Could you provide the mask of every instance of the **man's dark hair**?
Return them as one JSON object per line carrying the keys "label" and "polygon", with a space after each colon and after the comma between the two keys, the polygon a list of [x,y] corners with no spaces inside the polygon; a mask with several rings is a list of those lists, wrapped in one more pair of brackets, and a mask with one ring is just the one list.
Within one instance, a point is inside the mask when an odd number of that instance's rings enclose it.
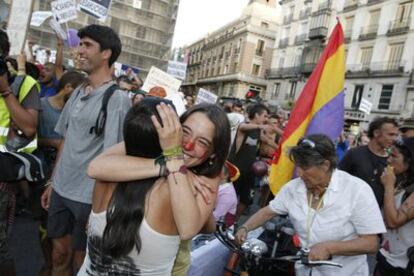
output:
{"label": "man's dark hair", "polygon": [[380,129],[385,124],[391,124],[395,126],[396,127],[398,127],[398,123],[397,122],[394,118],[386,117],[376,117],[369,125],[367,136],[371,139],[374,137],[374,131]]}
{"label": "man's dark hair", "polygon": [[323,134],[312,134],[314,135],[309,135],[299,140],[298,144],[289,150],[289,158],[299,167],[306,169],[315,166],[319,166],[327,159],[330,163],[330,169],[331,171],[336,168],[338,160],[337,158],[335,146],[331,139],[327,136]]}
{"label": "man's dark hair", "polygon": [[57,86],[56,90],[59,92],[61,90],[68,84],[70,84],[74,89],[84,82],[86,78],[84,74],[77,71],[69,71],[65,73],[64,73],[60,79]]}
{"label": "man's dark hair", "polygon": [[105,26],[97,25],[93,24],[87,26],[83,28],[78,31],[78,36],[81,38],[87,37],[97,42],[100,46],[101,51],[109,49],[112,53],[108,61],[109,68],[116,61],[120,54],[122,50],[122,44],[118,35],[112,28]]}
{"label": "man's dark hair", "polygon": [[0,29],[0,56],[8,56],[10,49],[10,44],[8,36],[6,32]]}
{"label": "man's dark hair", "polygon": [[248,116],[250,120],[254,119],[256,113],[257,114],[261,114],[265,111],[270,114],[270,109],[269,111],[268,107],[263,104],[258,103],[253,105],[248,109]]}
{"label": "man's dark hair", "polygon": [[236,107],[238,107],[242,109],[243,107],[243,103],[240,101],[236,101],[234,102],[233,103],[233,108]]}

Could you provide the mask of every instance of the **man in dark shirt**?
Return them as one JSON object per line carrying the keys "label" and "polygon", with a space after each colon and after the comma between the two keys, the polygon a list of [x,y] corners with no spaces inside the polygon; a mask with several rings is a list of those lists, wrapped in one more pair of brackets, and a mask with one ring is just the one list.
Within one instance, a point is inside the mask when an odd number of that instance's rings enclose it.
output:
{"label": "man in dark shirt", "polygon": [[360,178],[369,184],[373,190],[380,208],[383,204],[384,188],[380,181],[380,177],[386,164],[387,166],[388,151],[397,137],[398,133],[398,124],[394,119],[386,117],[378,117],[370,123],[368,131],[368,137],[371,139],[367,146],[360,146],[349,150],[339,164],[338,168]]}
{"label": "man in dark shirt", "polygon": [[239,202],[236,215],[237,219],[252,202],[255,180],[255,176],[252,169],[252,165],[256,160],[257,155],[258,157],[260,143],[263,131],[269,129],[269,127],[266,123],[268,119],[269,110],[264,104],[255,104],[248,111],[249,123],[243,123],[239,125],[235,139],[235,140],[230,150],[229,159],[232,163],[236,165],[240,171],[240,178],[234,183],[237,195],[239,196]]}

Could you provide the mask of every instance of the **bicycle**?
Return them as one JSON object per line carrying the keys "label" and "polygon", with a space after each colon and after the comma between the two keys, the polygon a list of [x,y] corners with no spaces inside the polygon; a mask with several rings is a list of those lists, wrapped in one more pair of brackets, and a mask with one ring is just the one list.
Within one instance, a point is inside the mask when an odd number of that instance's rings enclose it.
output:
{"label": "bicycle", "polygon": [[[283,219],[278,222],[268,222],[265,226],[262,233],[258,238],[250,238],[240,246],[236,243],[233,231],[226,228],[225,224],[220,221],[217,225],[216,237],[228,248],[233,252],[225,269],[224,276],[241,276],[245,275],[254,276],[268,276],[273,275],[290,276],[294,276],[294,264],[298,262],[304,265],[312,267],[317,266],[329,266],[342,267],[342,265],[331,261],[311,261],[308,259],[309,249],[299,247],[298,239],[295,237],[293,228],[287,219]],[[312,268],[309,275],[312,276]]]}

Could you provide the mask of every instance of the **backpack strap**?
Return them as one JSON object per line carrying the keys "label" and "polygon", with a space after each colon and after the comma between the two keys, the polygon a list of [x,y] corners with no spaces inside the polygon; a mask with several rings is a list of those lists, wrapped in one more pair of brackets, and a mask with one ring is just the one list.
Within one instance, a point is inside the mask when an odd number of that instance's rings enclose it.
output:
{"label": "backpack strap", "polygon": [[102,135],[105,129],[105,127],[107,116],[107,108],[109,100],[115,91],[119,88],[117,84],[114,84],[107,88],[102,99],[102,104],[94,127],[91,127],[90,131],[91,135],[93,132],[97,136],[98,136]]}

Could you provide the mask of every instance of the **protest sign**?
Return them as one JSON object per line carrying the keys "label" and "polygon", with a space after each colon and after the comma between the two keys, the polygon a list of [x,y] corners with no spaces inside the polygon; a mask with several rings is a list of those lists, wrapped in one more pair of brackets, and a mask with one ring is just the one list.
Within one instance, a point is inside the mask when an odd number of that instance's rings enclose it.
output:
{"label": "protest sign", "polygon": [[359,111],[361,111],[367,114],[368,115],[370,114],[372,107],[373,104],[369,101],[363,98],[362,97],[359,107]]}
{"label": "protest sign", "polygon": [[212,104],[216,103],[218,96],[215,94],[205,89],[201,88],[200,88],[197,95],[195,102],[195,104],[205,103],[209,103]]}
{"label": "protest sign", "polygon": [[51,2],[51,8],[53,15],[55,19],[58,23],[64,23],[77,18],[77,16],[76,3],[72,0],[59,0]]}
{"label": "protest sign", "polygon": [[178,79],[183,80],[185,79],[186,74],[187,64],[182,62],[174,61],[168,61],[167,73],[173,76]]}
{"label": "protest sign", "polygon": [[52,18],[49,22],[50,27],[52,28],[59,38],[63,40],[67,40],[67,34],[60,25],[55,19],[56,18]]}
{"label": "protest sign", "polygon": [[33,0],[14,0],[11,4],[7,28],[7,32],[11,46],[9,54],[12,55],[19,55],[24,48],[27,31],[31,16],[31,13],[33,5]]}
{"label": "protest sign", "polygon": [[79,5],[79,9],[84,12],[95,17],[99,20],[101,21],[105,21],[107,16],[109,12],[110,6],[112,1],[110,0],[80,0]]}
{"label": "protest sign", "polygon": [[180,94],[182,93],[175,93],[173,94],[168,95],[164,98],[171,100],[172,101],[178,115],[179,116],[181,116],[186,110],[185,104],[181,95]]}
{"label": "protest sign", "polygon": [[48,11],[36,11],[32,13],[32,15],[30,23],[31,26],[38,27],[42,25],[45,20],[53,15],[52,12]]}
{"label": "protest sign", "polygon": [[171,95],[172,94],[177,93],[181,85],[181,81],[177,79],[163,71],[153,66],[152,66],[146,78],[143,86],[142,89],[143,90],[147,92],[153,87],[158,86],[163,87],[166,91],[167,95]]}

